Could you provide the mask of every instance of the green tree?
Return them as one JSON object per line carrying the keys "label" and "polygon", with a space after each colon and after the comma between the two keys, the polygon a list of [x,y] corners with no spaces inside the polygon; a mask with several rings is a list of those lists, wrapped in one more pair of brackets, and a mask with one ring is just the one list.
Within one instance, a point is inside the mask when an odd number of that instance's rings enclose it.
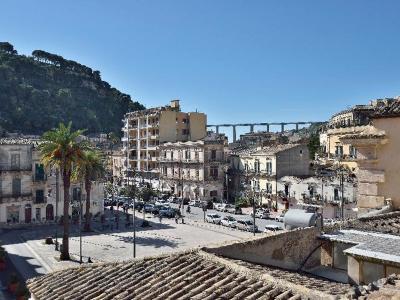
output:
{"label": "green tree", "polygon": [[82,155],[77,162],[76,166],[74,170],[74,179],[84,182],[86,194],[86,203],[85,220],[84,231],[91,231],[90,224],[91,220],[90,209],[91,189],[93,180],[94,182],[104,177],[105,173],[105,169],[104,160],[101,154],[98,150],[92,149],[87,150],[83,151]]}
{"label": "green tree", "polygon": [[41,161],[46,167],[58,169],[62,177],[64,197],[63,218],[63,245],[60,257],[61,260],[70,260],[69,249],[69,214],[70,196],[69,192],[73,168],[83,157],[85,150],[89,149],[89,145],[84,141],[80,141],[79,136],[85,131],[81,130],[71,131],[71,121],[67,126],[61,122],[57,128],[56,128],[46,132],[42,135],[41,142],[39,145],[39,149],[41,153]]}
{"label": "green tree", "polygon": [[5,52],[9,54],[17,54],[17,52],[14,48],[14,46],[8,42],[0,42],[0,50]]}
{"label": "green tree", "polygon": [[315,159],[315,154],[319,151],[320,147],[319,133],[314,133],[312,134],[311,135],[308,144],[309,153],[310,159]]}

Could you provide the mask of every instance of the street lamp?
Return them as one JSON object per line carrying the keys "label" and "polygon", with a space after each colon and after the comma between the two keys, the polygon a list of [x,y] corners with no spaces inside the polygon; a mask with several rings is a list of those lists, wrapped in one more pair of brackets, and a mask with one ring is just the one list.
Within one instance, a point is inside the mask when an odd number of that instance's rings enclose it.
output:
{"label": "street lamp", "polygon": [[59,171],[57,167],[56,170],[56,203],[55,208],[56,212],[55,221],[55,250],[57,251],[59,250],[58,243],[58,210],[59,192]]}
{"label": "street lamp", "polygon": [[80,189],[79,206],[79,225],[80,243],[80,264],[82,264],[82,198],[83,184],[84,183],[80,182]]}

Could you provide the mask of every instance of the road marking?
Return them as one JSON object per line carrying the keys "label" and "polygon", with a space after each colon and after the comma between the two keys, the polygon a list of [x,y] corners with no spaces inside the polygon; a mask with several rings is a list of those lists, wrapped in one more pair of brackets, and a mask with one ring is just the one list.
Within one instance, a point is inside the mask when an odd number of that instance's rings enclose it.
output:
{"label": "road marking", "polygon": [[39,256],[36,252],[28,243],[28,241],[26,241],[20,236],[19,238],[32,254],[38,261],[42,266],[48,273],[53,271],[53,269]]}

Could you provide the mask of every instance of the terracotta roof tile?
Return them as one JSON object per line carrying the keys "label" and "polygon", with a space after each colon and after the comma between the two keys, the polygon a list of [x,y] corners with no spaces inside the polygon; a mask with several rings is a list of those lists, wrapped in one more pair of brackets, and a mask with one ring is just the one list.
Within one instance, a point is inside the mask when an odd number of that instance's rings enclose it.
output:
{"label": "terracotta roof tile", "polygon": [[59,271],[29,280],[28,287],[36,299],[89,299],[93,300],[118,299],[197,299],[286,299],[292,298],[301,299],[300,295],[288,288],[282,287],[254,276],[236,271],[221,263],[208,259],[196,252],[188,252],[178,254],[117,263],[98,264]]}

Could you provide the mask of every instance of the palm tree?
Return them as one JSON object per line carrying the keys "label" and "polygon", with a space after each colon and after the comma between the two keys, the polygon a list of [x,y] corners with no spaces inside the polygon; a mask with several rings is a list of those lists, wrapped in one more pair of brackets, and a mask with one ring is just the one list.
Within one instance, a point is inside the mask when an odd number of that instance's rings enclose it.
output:
{"label": "palm tree", "polygon": [[74,165],[82,158],[84,150],[90,148],[86,141],[81,141],[77,138],[85,131],[83,130],[71,131],[71,121],[67,126],[61,122],[57,128],[56,128],[46,132],[42,135],[41,142],[39,145],[39,149],[41,153],[41,161],[46,167],[59,169],[63,182],[64,201],[63,210],[63,245],[60,257],[61,260],[69,260],[69,215],[70,195],[69,191],[71,182],[71,177]]}
{"label": "palm tree", "polygon": [[101,154],[98,150],[93,149],[89,149],[84,151],[82,156],[79,160],[74,171],[74,179],[80,180],[84,181],[86,194],[86,203],[85,222],[84,231],[90,231],[90,223],[91,219],[90,212],[90,196],[92,184],[92,181],[96,181],[104,176],[106,171],[104,164],[104,160]]}

